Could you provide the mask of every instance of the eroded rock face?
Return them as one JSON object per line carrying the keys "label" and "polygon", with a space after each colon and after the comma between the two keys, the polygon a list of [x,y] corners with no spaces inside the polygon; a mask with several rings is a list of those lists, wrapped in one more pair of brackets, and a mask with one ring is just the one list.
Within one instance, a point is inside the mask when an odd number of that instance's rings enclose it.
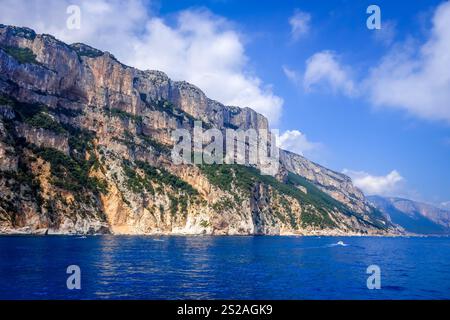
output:
{"label": "eroded rock face", "polygon": [[[123,65],[111,55],[82,44],[67,45],[48,35],[37,35],[30,29],[0,26],[0,233],[13,231],[61,233],[194,234],[381,234],[396,231],[387,221],[373,213],[361,192],[353,186],[349,178],[315,164],[300,156],[284,151],[280,153],[280,169],[276,177],[262,177],[251,168],[245,167],[174,165],[170,159],[171,131],[178,128],[192,129],[194,121],[202,121],[205,126],[223,130],[230,128],[268,130],[268,119],[249,108],[227,106],[210,99],[198,88],[188,83],[172,81],[161,71],[143,71]],[[288,171],[306,179],[287,182]]]}
{"label": "eroded rock face", "polygon": [[301,156],[288,151],[281,150],[280,155],[280,161],[286,170],[293,172],[307,179],[312,182],[323,191],[327,193],[335,199],[345,204],[355,211],[361,213],[366,212],[369,208],[363,193],[353,185],[351,179],[347,176],[341,173],[338,173],[312,162]]}
{"label": "eroded rock face", "polygon": [[53,148],[58,150],[68,155],[69,153],[69,146],[67,137],[57,134],[49,130],[44,130],[46,129],[32,127],[24,123],[20,123],[15,128],[18,136],[25,139],[28,142],[40,147]]}

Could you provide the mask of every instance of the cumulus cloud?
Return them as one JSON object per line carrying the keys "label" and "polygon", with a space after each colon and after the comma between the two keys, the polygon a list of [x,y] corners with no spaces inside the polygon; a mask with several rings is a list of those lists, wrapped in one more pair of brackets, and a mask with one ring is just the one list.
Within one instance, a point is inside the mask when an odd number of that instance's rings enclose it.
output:
{"label": "cumulus cloud", "polygon": [[293,40],[295,41],[299,39],[308,33],[310,29],[311,15],[308,13],[299,10],[295,10],[294,14],[289,19],[289,23],[291,27],[291,35]]}
{"label": "cumulus cloud", "polygon": [[394,170],[384,176],[375,176],[363,171],[356,171],[345,169],[344,168],[343,173],[351,177],[353,181],[354,185],[361,189],[365,194],[370,195],[377,195],[392,196],[397,195],[401,188],[401,185],[404,179],[398,171]]}
{"label": "cumulus cloud", "polygon": [[305,134],[297,130],[288,130],[281,134],[278,138],[279,147],[285,150],[287,150],[301,155],[305,155],[305,153],[309,153],[318,150],[322,145],[319,143],[312,142],[308,140]]}
{"label": "cumulus cloud", "polygon": [[[388,21],[382,24],[382,30],[376,30],[374,34],[375,39],[387,45],[390,49],[370,71],[368,75],[359,74],[359,81],[360,85],[356,85],[357,81],[352,77],[353,71],[350,67],[341,65],[332,51],[317,52],[306,61],[306,70],[303,77],[303,84],[306,91],[331,88],[333,92],[339,92],[350,97],[366,97],[373,106],[392,108],[404,110],[420,118],[450,122],[450,1],[446,1],[436,8],[432,20],[432,28],[427,40],[422,43],[410,37],[404,42],[394,42],[396,33],[396,22]],[[286,76],[292,80],[294,73],[285,72]]]}
{"label": "cumulus cloud", "polygon": [[450,122],[450,2],[445,2],[436,9],[432,21],[433,26],[428,40],[420,46],[414,41],[399,44],[384,57],[379,65],[372,70],[366,84],[373,105],[402,109],[420,117],[428,119],[438,119]]}
{"label": "cumulus cloud", "polygon": [[[155,69],[163,71],[176,80],[185,80],[194,84],[203,90],[208,96],[225,104],[252,108],[268,117],[272,125],[276,124],[282,112],[283,100],[274,94],[270,85],[266,84],[251,71],[241,35],[231,22],[206,10],[199,9],[182,11],[174,14],[172,24],[149,11],[150,3],[145,0],[93,0],[89,1],[65,0],[2,0],[2,9],[0,13],[0,21],[3,23],[30,27],[41,33],[49,33],[66,42],[83,42],[103,50],[109,51],[126,64],[142,69]],[[66,29],[67,7],[72,4],[79,5],[81,10],[81,30]]]}
{"label": "cumulus cloud", "polygon": [[281,113],[283,100],[274,94],[269,86],[265,86],[259,78],[247,72],[246,67],[248,59],[245,54],[243,45],[238,33],[230,28],[229,24],[225,19],[215,16],[209,12],[203,11],[184,11],[177,16],[177,23],[175,27],[170,27],[160,19],[154,19],[147,24],[146,35],[137,45],[135,58],[136,64],[142,68],[148,65],[155,66],[177,79],[183,79],[193,83],[203,89],[209,96],[226,104],[251,107],[265,115],[270,119],[272,124],[276,124]]}
{"label": "cumulus cloud", "polygon": [[351,77],[349,68],[346,67],[340,64],[335,54],[330,51],[323,51],[315,54],[306,61],[306,69],[303,78],[303,84],[306,91],[311,91],[318,88],[325,88],[330,89],[334,92],[340,92],[348,96],[354,96],[356,93],[355,85]]}
{"label": "cumulus cloud", "polygon": [[[86,1],[52,0],[1,0],[0,19],[1,23],[29,27],[40,33],[48,33],[68,43],[83,42],[101,49],[109,51],[122,60],[129,59],[132,53],[133,43],[139,40],[139,34],[144,30],[149,14],[147,7],[148,3],[140,0],[113,0],[109,1],[103,0]],[[69,5],[78,5],[81,11],[81,22],[80,29],[67,29],[66,21],[71,16],[66,11]]]}

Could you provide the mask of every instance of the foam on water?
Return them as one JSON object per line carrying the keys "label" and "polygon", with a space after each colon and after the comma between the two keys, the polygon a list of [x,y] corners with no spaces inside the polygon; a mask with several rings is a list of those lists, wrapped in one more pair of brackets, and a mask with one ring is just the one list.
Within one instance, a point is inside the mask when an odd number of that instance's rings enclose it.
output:
{"label": "foam on water", "polygon": [[343,247],[348,246],[350,245],[348,244],[347,244],[342,241],[337,241],[339,242],[329,245],[331,247],[340,246],[345,246]]}

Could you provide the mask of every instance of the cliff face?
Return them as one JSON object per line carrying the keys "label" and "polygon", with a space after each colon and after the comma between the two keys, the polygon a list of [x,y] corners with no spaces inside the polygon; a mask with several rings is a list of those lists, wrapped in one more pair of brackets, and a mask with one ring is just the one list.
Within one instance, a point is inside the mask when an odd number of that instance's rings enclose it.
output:
{"label": "cliff face", "polygon": [[370,202],[387,216],[391,221],[405,229],[408,232],[419,234],[450,234],[450,211],[445,209],[428,204],[401,198],[374,196],[367,197]]}
{"label": "cliff face", "polygon": [[207,98],[201,90],[189,83],[172,81],[160,71],[142,71],[123,65],[111,55],[82,44],[67,45],[48,35],[37,35],[31,29],[0,26],[0,231],[72,233],[118,233],[141,234],[159,233],[216,234],[300,234],[358,233],[375,234],[395,232],[395,228],[377,211],[369,206],[362,193],[354,187],[348,177],[317,165],[298,155],[285,151],[280,151],[280,168],[276,177],[261,176],[255,168],[237,165],[174,165],[170,157],[172,129],[181,128],[192,130],[194,121],[201,120],[205,127],[223,130],[230,128],[268,130],[267,119],[250,108],[229,107]]}
{"label": "cliff face", "polygon": [[280,155],[280,160],[286,170],[297,174],[304,177],[316,185],[320,189],[335,199],[343,203],[356,212],[361,213],[366,212],[371,209],[362,192],[353,185],[351,180],[347,175],[330,170],[310,161],[299,155],[285,150],[281,150]]}

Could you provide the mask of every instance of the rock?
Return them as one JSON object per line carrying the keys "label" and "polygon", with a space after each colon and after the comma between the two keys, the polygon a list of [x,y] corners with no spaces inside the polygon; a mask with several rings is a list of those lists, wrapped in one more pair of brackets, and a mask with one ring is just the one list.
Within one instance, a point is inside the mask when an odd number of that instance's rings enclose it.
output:
{"label": "rock", "polygon": [[280,160],[284,168],[288,171],[293,172],[305,178],[313,183],[322,190],[327,193],[335,199],[345,204],[355,211],[361,213],[368,211],[369,205],[362,192],[352,184],[351,178],[341,173],[335,172],[312,162],[301,156],[285,150],[281,150],[280,155]]}
{"label": "rock", "polygon": [[[274,177],[263,177],[250,168],[241,166],[203,167],[192,165],[174,165],[170,159],[171,131],[178,128],[192,130],[194,121],[202,120],[205,127],[220,129],[253,129],[261,133],[269,128],[267,118],[247,107],[226,106],[209,98],[198,88],[184,81],[173,81],[161,71],[142,71],[122,64],[110,54],[82,44],[68,45],[48,35],[40,35],[29,29],[0,25],[0,47],[14,47],[27,53],[28,61],[24,61],[0,48],[0,94],[7,98],[0,106],[0,232],[11,230],[28,233],[69,234],[206,234],[223,235],[246,234],[388,234],[395,228],[371,208],[361,191],[354,187],[350,178],[316,164],[298,155],[281,150],[279,170]],[[303,177],[319,189],[313,189],[322,202],[310,195],[309,184],[295,186],[283,183],[289,172]],[[44,121],[31,121],[36,114],[45,114]]]}

